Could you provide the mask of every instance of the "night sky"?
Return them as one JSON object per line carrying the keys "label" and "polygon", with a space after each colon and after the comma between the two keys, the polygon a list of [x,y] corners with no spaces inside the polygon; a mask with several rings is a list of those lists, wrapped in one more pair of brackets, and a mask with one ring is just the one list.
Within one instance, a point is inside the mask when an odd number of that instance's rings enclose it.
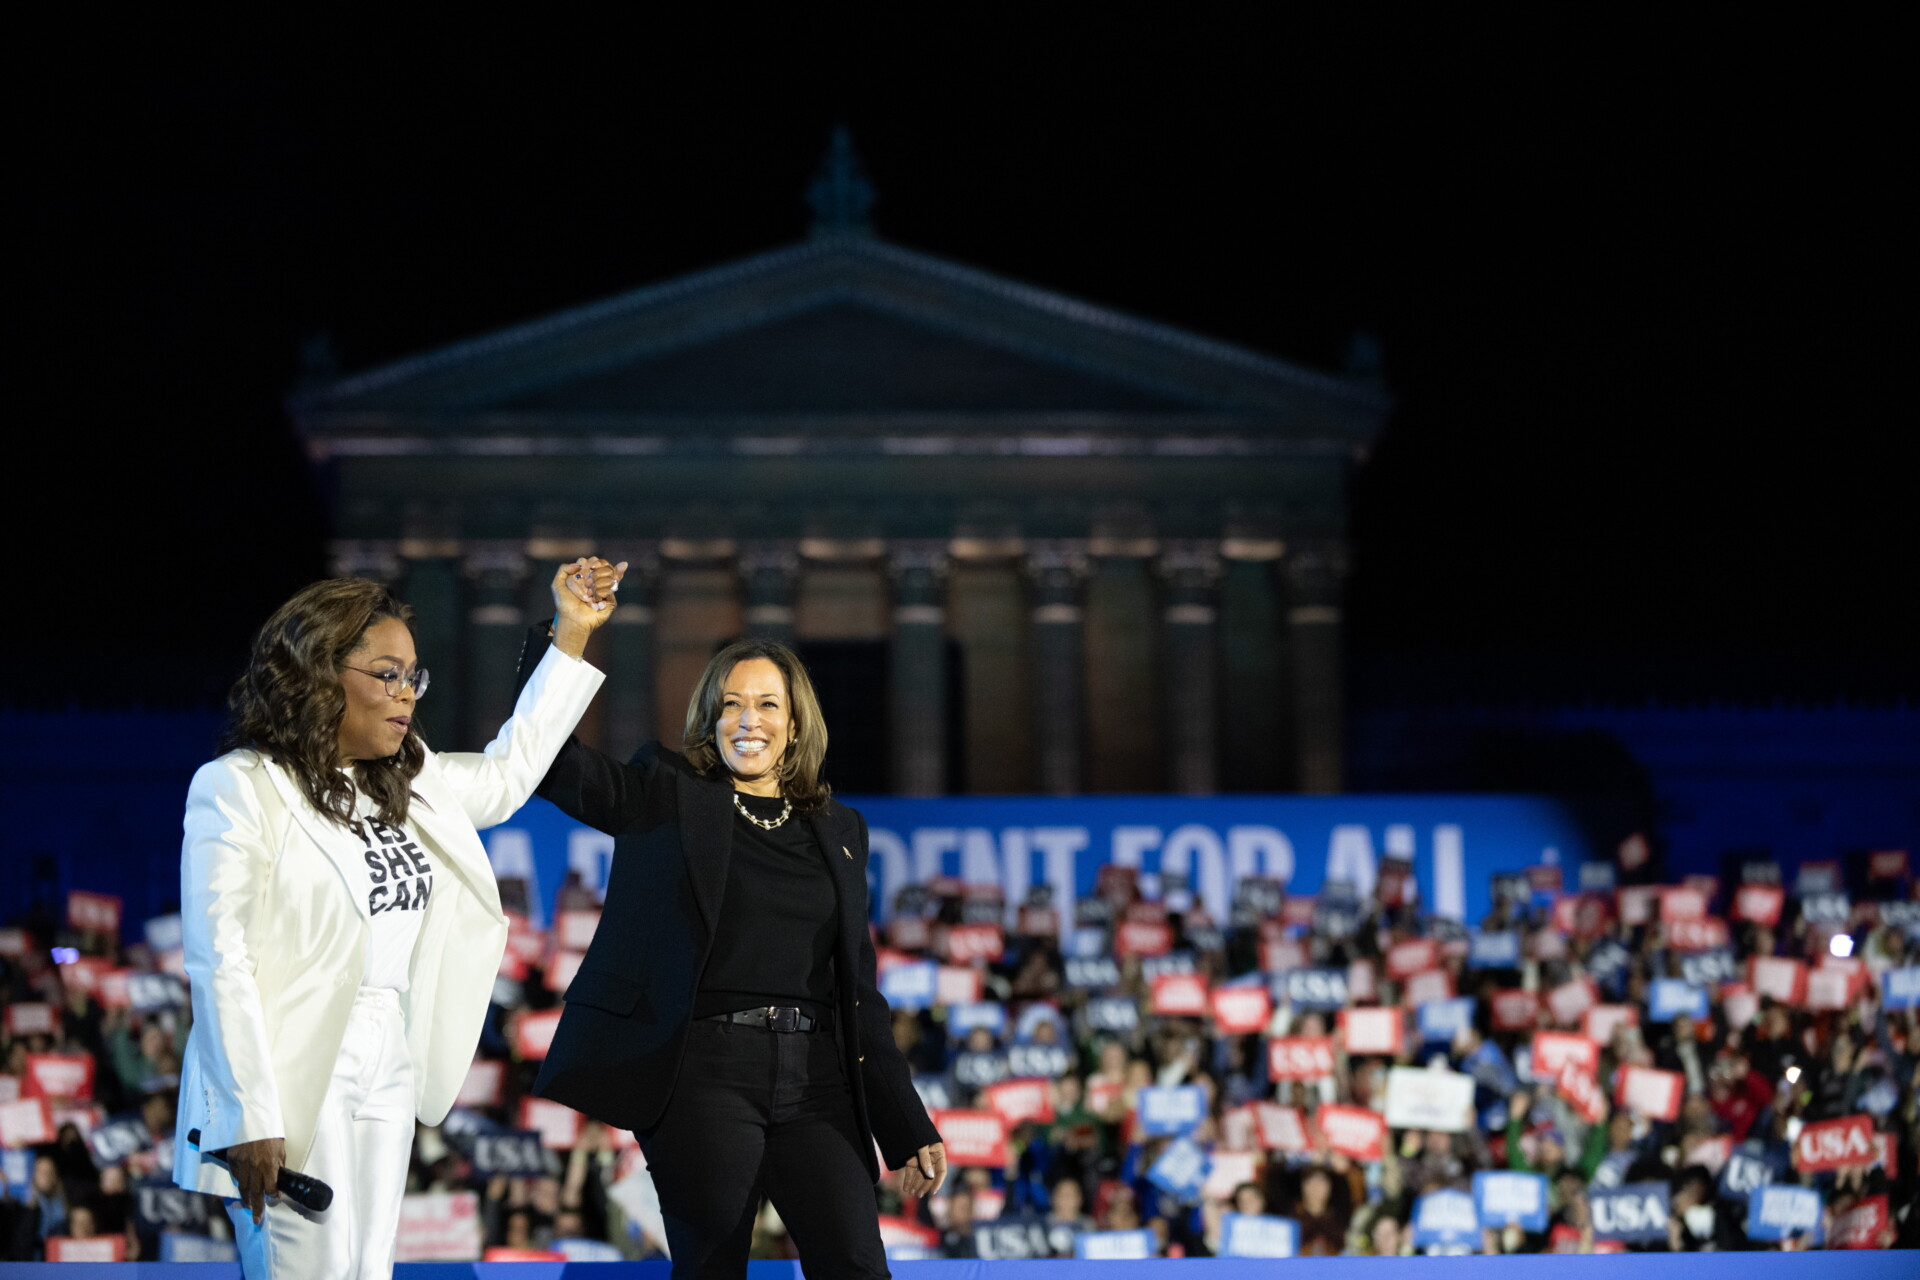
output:
{"label": "night sky", "polygon": [[225,689],[252,628],[290,590],[324,572],[325,515],[281,406],[320,334],[346,372],[800,239],[806,186],[836,121],[847,123],[878,190],[877,230],[898,243],[1308,364],[1338,370],[1357,331],[1377,339],[1398,411],[1356,482],[1350,621],[1357,697],[1912,697],[1920,596],[1911,393],[1894,385],[1910,333],[1911,207],[1894,192],[1912,146],[1883,137],[1896,100],[1875,33],[1346,25],[1255,28],[1175,16],[1118,20],[1085,7],[1042,26],[977,18],[952,29],[868,16],[679,29],[416,26],[308,9],[301,30],[94,26],[16,43],[9,70],[12,233],[5,315],[15,625],[7,630],[3,699],[19,703],[202,705]]}

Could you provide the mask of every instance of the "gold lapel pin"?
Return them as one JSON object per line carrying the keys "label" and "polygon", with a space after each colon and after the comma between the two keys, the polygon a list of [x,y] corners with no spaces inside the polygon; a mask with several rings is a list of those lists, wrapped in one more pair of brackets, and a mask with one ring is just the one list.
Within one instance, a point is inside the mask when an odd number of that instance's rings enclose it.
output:
{"label": "gold lapel pin", "polygon": [[850,860],[852,856],[849,849],[845,846],[843,846],[843,854]]}

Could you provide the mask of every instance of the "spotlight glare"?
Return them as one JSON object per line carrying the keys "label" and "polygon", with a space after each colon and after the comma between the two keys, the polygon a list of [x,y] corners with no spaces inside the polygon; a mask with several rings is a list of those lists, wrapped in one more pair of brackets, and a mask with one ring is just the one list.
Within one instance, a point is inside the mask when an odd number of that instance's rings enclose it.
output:
{"label": "spotlight glare", "polygon": [[1843,933],[1837,933],[1829,941],[1829,951],[1833,956],[1841,958],[1849,957],[1853,949],[1853,941],[1850,935]]}

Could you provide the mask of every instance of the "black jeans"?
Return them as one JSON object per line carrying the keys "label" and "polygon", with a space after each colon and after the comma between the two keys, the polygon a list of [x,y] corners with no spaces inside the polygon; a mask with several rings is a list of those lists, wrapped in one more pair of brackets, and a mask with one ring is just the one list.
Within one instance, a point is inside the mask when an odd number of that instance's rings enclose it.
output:
{"label": "black jeans", "polygon": [[795,1242],[807,1277],[890,1277],[878,1227],[875,1191],[863,1158],[872,1138],[859,1131],[836,1037],[831,1031],[793,1034],[694,1020],[673,1094],[662,1118],[652,1129],[637,1134],[659,1193],[676,1280],[745,1277],[754,1218],[763,1196],[772,1202]]}

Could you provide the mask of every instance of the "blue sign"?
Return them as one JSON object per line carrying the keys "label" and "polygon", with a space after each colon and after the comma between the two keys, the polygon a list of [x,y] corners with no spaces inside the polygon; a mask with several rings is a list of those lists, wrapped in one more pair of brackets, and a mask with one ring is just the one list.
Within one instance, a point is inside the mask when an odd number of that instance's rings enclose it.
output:
{"label": "blue sign", "polygon": [[1747,1200],[1755,1190],[1772,1183],[1781,1170],[1776,1163],[1758,1154],[1746,1151],[1734,1151],[1722,1167],[1718,1183],[1718,1193],[1721,1198],[1736,1201]]}
{"label": "blue sign", "polygon": [[1520,935],[1514,931],[1484,932],[1474,929],[1469,936],[1468,967],[1472,969],[1512,969],[1520,967],[1521,961]]}
{"label": "blue sign", "polygon": [[[1099,866],[1132,866],[1144,874],[1181,876],[1215,921],[1229,920],[1236,882],[1255,875],[1283,882],[1290,894],[1315,895],[1329,879],[1350,883],[1362,900],[1372,893],[1393,828],[1412,835],[1411,859],[1421,904],[1452,919],[1479,920],[1491,910],[1490,877],[1502,867],[1535,865],[1551,847],[1568,863],[1588,860],[1589,844],[1569,812],[1547,797],[1460,795],[985,797],[847,797],[869,822],[869,897],[876,918],[886,918],[901,887],[943,876],[1002,886],[1007,901],[1024,901],[1029,887],[1051,886],[1056,905],[1092,896]],[[570,871],[591,891],[604,892],[612,856],[613,838],[574,822],[546,801],[536,799],[482,836],[497,876],[527,882],[530,914],[543,926]]]}
{"label": "blue sign", "polygon": [[1004,1006],[997,1002],[979,1002],[951,1005],[948,1012],[949,1033],[958,1039],[976,1027],[985,1027],[997,1038],[1004,1035],[1006,1027],[1006,1014]]}
{"label": "blue sign", "polygon": [[1683,981],[1692,986],[1705,989],[1723,983],[1737,981],[1739,971],[1734,952],[1729,946],[1685,954],[1681,956],[1681,973]]}
{"label": "blue sign", "polygon": [[1920,1008],[1920,966],[1886,970],[1881,976],[1882,1002],[1885,1008],[1895,1010]]}
{"label": "blue sign", "polygon": [[1820,1193],[1814,1188],[1783,1184],[1758,1186],[1749,1194],[1746,1230],[1749,1239],[1757,1241],[1781,1241],[1793,1236],[1822,1233],[1823,1207]]}
{"label": "blue sign", "polygon": [[1612,863],[1587,861],[1580,864],[1579,875],[1580,892],[1607,892],[1616,889],[1616,869]]}
{"label": "blue sign", "polygon": [[1519,1082],[1513,1067],[1505,1054],[1495,1042],[1486,1039],[1462,1064],[1462,1069],[1475,1078],[1479,1086],[1497,1094],[1510,1094],[1518,1088]]}
{"label": "blue sign", "polygon": [[1022,1012],[1015,1026],[1015,1040],[1019,1043],[1029,1043],[1034,1040],[1040,1027],[1046,1025],[1052,1026],[1056,1043],[1063,1044],[1069,1042],[1065,1020],[1058,1009],[1050,1004],[1037,1002],[1028,1005]]}
{"label": "blue sign", "polygon": [[[1108,953],[1110,946],[1107,927],[1098,925],[1076,928],[1069,937],[1066,954],[1072,959],[1091,959],[1103,957]],[[1095,898],[1082,905],[1106,905]]]}
{"label": "blue sign", "polygon": [[1042,1078],[1055,1079],[1066,1075],[1072,1067],[1071,1053],[1063,1044],[1014,1044],[1006,1052],[1009,1075],[1014,1078]]}
{"label": "blue sign", "polygon": [[1222,1243],[1219,1253],[1221,1257],[1288,1258],[1296,1256],[1299,1245],[1299,1228],[1296,1220],[1274,1216],[1227,1213],[1222,1217]]}
{"label": "blue sign", "polygon": [[1130,1032],[1139,1025],[1139,1003],[1131,997],[1104,997],[1088,1000],[1082,1014],[1089,1030],[1113,1032]]}
{"label": "blue sign", "polygon": [[1117,1261],[1153,1259],[1156,1255],[1157,1244],[1154,1232],[1150,1228],[1126,1231],[1087,1232],[1076,1237],[1074,1256],[1080,1260]]}
{"label": "blue sign", "polygon": [[1439,1190],[1419,1197],[1413,1206],[1412,1237],[1415,1247],[1462,1245],[1477,1247],[1480,1241],[1480,1225],[1474,1197],[1458,1190]]}
{"label": "blue sign", "polygon": [[1507,1171],[1476,1172],[1472,1178],[1473,1194],[1477,1217],[1483,1226],[1496,1228],[1516,1224],[1531,1232],[1546,1231],[1548,1218],[1546,1178],[1542,1175]]}
{"label": "blue sign", "polygon": [[1610,1189],[1620,1187],[1624,1182],[1626,1173],[1638,1156],[1636,1151],[1631,1149],[1608,1154],[1597,1165],[1589,1181],[1590,1189]]}
{"label": "blue sign", "polygon": [[934,1002],[937,984],[937,964],[931,960],[907,962],[892,965],[879,975],[879,989],[892,1009],[914,1011],[930,1008]]}
{"label": "blue sign", "polygon": [[952,1074],[956,1083],[974,1089],[982,1088],[1011,1077],[1010,1063],[1007,1054],[996,1050],[984,1051],[967,1050],[957,1053],[953,1058]]}
{"label": "blue sign", "polygon": [[1588,953],[1585,963],[1588,973],[1616,994],[1622,988],[1630,967],[1631,955],[1627,948],[1616,939],[1605,939],[1594,946]]}
{"label": "blue sign", "polygon": [[1611,1190],[1590,1192],[1589,1205],[1595,1239],[1633,1243],[1667,1241],[1670,1216],[1670,1195],[1668,1185],[1662,1182],[1626,1183]]}
{"label": "blue sign", "polygon": [[160,1235],[160,1261],[164,1263],[238,1263],[238,1247],[230,1240],[216,1240],[208,1236],[164,1230]]}
{"label": "blue sign", "polygon": [[1347,972],[1341,968],[1293,969],[1274,981],[1274,995],[1293,1005],[1296,1009],[1330,1011],[1344,1008],[1348,1001]]}
{"label": "blue sign", "polygon": [[1179,1086],[1175,1087],[1145,1087],[1137,1092],[1140,1132],[1145,1136],[1184,1135],[1200,1124],[1208,1116],[1205,1090],[1199,1086]]}
{"label": "blue sign", "polygon": [[1472,1028],[1476,1003],[1475,997],[1462,996],[1443,1000],[1429,1001],[1418,1006],[1418,1024],[1423,1043],[1450,1043],[1460,1031]]}
{"label": "blue sign", "polygon": [[[1120,986],[1121,977],[1118,965],[1110,956],[1100,955],[1091,957],[1071,957],[1065,960],[1065,982],[1070,989],[1083,990]],[[1105,945],[1103,937],[1100,944]]]}
{"label": "blue sign", "polygon": [[1191,1203],[1199,1201],[1202,1188],[1211,1170],[1211,1161],[1207,1153],[1189,1138],[1183,1136],[1168,1144],[1147,1173],[1148,1181],[1164,1192],[1183,1202]]}
{"label": "blue sign", "polygon": [[1670,1023],[1679,1015],[1686,1015],[1696,1020],[1703,1020],[1709,1017],[1709,997],[1705,990],[1678,979],[1663,978],[1652,981],[1649,991],[1649,1020],[1656,1023]]}

